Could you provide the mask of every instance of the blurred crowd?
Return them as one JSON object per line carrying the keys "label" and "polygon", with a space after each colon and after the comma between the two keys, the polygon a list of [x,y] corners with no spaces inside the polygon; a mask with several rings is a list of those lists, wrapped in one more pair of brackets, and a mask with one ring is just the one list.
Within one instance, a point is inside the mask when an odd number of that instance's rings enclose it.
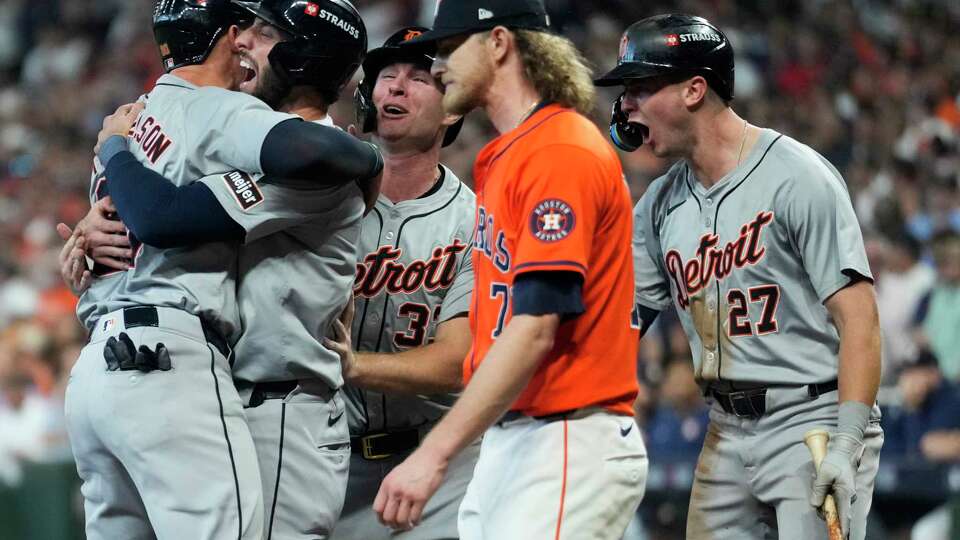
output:
{"label": "blurred crowd", "polygon": [[[876,282],[883,335],[884,370],[882,396],[887,434],[884,457],[947,462],[960,461],[960,153],[960,3],[953,0],[784,0],[769,2],[722,0],[631,1],[625,0],[546,0],[554,22],[581,48],[599,73],[615,63],[620,34],[628,23],[658,12],[683,11],[704,15],[728,33],[737,54],[735,109],[753,123],[778,130],[814,147],[843,173],[862,225]],[[85,213],[93,144],[103,116],[148,90],[161,71],[150,27],[151,0],[2,0],[0,8],[0,240],[7,247],[0,252],[0,483],[17,483],[21,461],[62,459],[70,455],[62,425],[62,396],[66,378],[85,336],[73,313],[74,301],[58,279],[56,222],[75,223]],[[688,345],[674,315],[665,314],[643,341],[639,361],[643,387],[637,408],[653,460],[695,459],[707,424],[705,407],[691,376]],[[358,0],[373,47],[402,24],[431,22],[434,0]],[[494,133],[482,115],[473,115],[442,159],[469,182],[474,155]],[[642,149],[621,157],[635,199],[668,166]],[[354,119],[351,84],[331,114],[344,127]],[[602,90],[594,115],[605,130],[614,93]]]}

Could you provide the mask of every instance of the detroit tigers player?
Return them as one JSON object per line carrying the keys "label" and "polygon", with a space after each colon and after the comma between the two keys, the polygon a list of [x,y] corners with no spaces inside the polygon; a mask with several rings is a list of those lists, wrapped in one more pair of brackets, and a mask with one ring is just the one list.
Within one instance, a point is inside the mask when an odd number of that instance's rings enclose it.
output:
{"label": "detroit tigers player", "polygon": [[[826,529],[815,510],[829,490],[836,496],[844,532],[854,539],[863,540],[883,436],[875,400],[880,373],[878,320],[872,282],[858,224],[842,178],[835,168],[811,148],[772,130],[752,126],[728,107],[733,97],[733,53],[725,35],[703,18],[687,15],[661,15],[637,22],[623,33],[617,67],[596,81],[601,86],[625,85],[625,91],[615,103],[611,131],[614,141],[627,151],[646,143],[656,156],[680,159],[648,189],[636,207],[634,236],[637,318],[646,327],[661,310],[673,305],[679,314],[693,354],[695,374],[712,406],[711,421],[695,474],[687,525],[688,539],[759,538],[803,539],[826,538]],[[801,438],[808,429],[822,426],[834,430],[819,475]]]}
{"label": "detroit tigers player", "polygon": [[[92,334],[71,375],[66,400],[68,428],[83,487],[88,538],[262,538],[263,527],[261,487],[252,440],[229,371],[229,343],[236,341],[240,321],[234,291],[235,247],[227,243],[207,243],[197,248],[162,250],[132,240],[134,259],[128,271],[101,275],[82,296],[77,313]],[[178,184],[214,171],[243,170],[309,178],[332,165],[321,143],[283,155],[276,151],[292,129],[300,140],[322,143],[329,137],[353,141],[334,130],[306,124],[289,115],[276,113],[254,98],[215,87],[239,84],[242,74],[233,44],[238,30],[232,25],[235,15],[223,2],[159,1],[154,14],[155,31],[166,68],[177,73],[161,76],[131,136],[131,153]],[[124,183],[112,184],[96,171],[90,192],[93,199]],[[363,176],[377,173],[378,156],[369,155],[374,164]],[[369,145],[358,154],[376,152]],[[221,134],[213,143],[210,132]]]}
{"label": "detroit tigers player", "polygon": [[[191,246],[218,215],[223,240],[247,240],[238,252],[238,299],[243,332],[234,349],[234,378],[241,395],[260,464],[265,506],[265,537],[274,539],[327,538],[343,504],[350,447],[342,398],[337,391],[341,383],[339,358],[318,343],[347,300],[353,279],[363,200],[354,186],[316,190],[278,186],[268,177],[255,182],[240,170],[208,177],[179,189],[129,156],[109,159],[108,176],[142,192],[147,184],[158,183],[170,192],[170,206],[188,208],[184,216],[166,216],[151,238],[142,239],[148,244],[162,237],[164,247]],[[284,111],[332,126],[325,113],[359,65],[366,48],[366,32],[358,13],[347,2],[320,0],[312,12],[289,0],[235,3],[257,19],[236,38],[242,65],[254,73],[239,86]],[[146,212],[118,197],[118,206],[125,223],[136,231],[157,218],[157,212]],[[213,192],[215,200],[198,197],[194,187]],[[351,161],[357,157],[344,154],[341,159]]]}
{"label": "detroit tigers player", "polygon": [[[454,141],[462,121],[442,113],[442,92],[429,72],[432,60],[430,47],[400,47],[401,43],[421,34],[426,28],[407,27],[393,34],[380,48],[370,51],[363,63],[363,78],[355,94],[360,129],[374,132],[373,141],[382,149],[385,163],[382,191],[375,208],[364,220],[354,289],[356,314],[349,335],[344,327],[340,349],[345,362],[346,392],[353,450],[345,507],[334,534],[334,539],[457,539],[457,512],[476,461],[480,446],[476,443],[455,460],[438,494],[426,508],[423,522],[415,530],[396,534],[379,522],[371,507],[380,484],[389,471],[411,452],[452,403],[462,383],[461,363],[469,348],[470,332],[467,317],[473,273],[469,255],[475,202],[474,193],[457,179],[451,169],[439,164],[440,147]],[[350,342],[359,353],[350,352]]]}

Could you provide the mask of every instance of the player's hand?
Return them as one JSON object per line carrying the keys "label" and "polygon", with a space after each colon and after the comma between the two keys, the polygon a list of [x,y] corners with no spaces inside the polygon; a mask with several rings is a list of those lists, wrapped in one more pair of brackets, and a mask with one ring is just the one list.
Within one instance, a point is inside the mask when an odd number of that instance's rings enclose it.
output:
{"label": "player's hand", "polygon": [[94,148],[95,154],[99,154],[100,147],[110,136],[115,135],[127,136],[135,123],[138,116],[144,107],[143,102],[139,102],[122,105],[112,114],[104,118],[102,128],[98,134],[97,142]]}
{"label": "player's hand", "polygon": [[348,301],[339,318],[334,321],[333,328],[335,339],[324,338],[324,343],[327,348],[334,351],[339,355],[341,363],[343,377],[347,382],[351,382],[356,373],[356,359],[353,351],[351,334],[349,330],[352,326],[354,314],[354,304],[352,296]]}
{"label": "player's hand", "polygon": [[63,223],[59,223],[56,228],[58,233],[65,243],[59,254],[58,260],[60,265],[61,277],[74,296],[79,297],[89,286],[92,280],[92,274],[87,264],[85,253],[85,238],[80,235],[75,235],[71,229]]}
{"label": "player's hand", "polygon": [[74,234],[83,236],[86,241],[86,249],[91,258],[98,263],[115,270],[128,270],[133,255],[126,226],[116,218],[116,209],[109,197],[105,197],[94,204],[83,219],[76,226]]}
{"label": "player's hand", "polygon": [[409,530],[419,524],[426,503],[438,489],[446,472],[449,463],[425,444],[416,450],[402,463],[391,471],[383,481],[374,502],[373,508],[382,524],[395,529]]}
{"label": "player's hand", "polygon": [[856,491],[855,480],[857,465],[863,444],[853,436],[843,433],[833,433],[830,438],[828,444],[828,451],[821,464],[819,472],[815,478],[810,500],[811,505],[819,509],[823,504],[826,495],[832,491],[835,500],[843,537],[848,537],[852,514],[852,505],[856,499]]}

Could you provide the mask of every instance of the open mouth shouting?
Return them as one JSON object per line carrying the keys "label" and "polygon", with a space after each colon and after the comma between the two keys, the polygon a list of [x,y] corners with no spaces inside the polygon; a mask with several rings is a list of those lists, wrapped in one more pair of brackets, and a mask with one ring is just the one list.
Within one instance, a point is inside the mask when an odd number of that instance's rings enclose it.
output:
{"label": "open mouth shouting", "polygon": [[240,85],[240,89],[246,91],[250,91],[254,89],[256,84],[257,74],[258,74],[254,63],[247,58],[241,57],[240,62],[240,66],[243,71],[243,77]]}
{"label": "open mouth shouting", "polygon": [[395,103],[386,103],[381,106],[381,117],[385,119],[398,119],[406,116],[409,112],[406,108]]}

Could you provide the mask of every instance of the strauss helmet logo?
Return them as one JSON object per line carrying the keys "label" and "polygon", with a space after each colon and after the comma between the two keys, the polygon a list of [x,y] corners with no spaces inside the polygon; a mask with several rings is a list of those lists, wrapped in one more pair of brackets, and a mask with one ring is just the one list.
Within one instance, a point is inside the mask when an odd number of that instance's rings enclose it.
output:
{"label": "strauss helmet logo", "polygon": [[422,31],[418,30],[411,29],[406,32],[403,38],[403,41],[406,42],[411,40],[422,35]]}

